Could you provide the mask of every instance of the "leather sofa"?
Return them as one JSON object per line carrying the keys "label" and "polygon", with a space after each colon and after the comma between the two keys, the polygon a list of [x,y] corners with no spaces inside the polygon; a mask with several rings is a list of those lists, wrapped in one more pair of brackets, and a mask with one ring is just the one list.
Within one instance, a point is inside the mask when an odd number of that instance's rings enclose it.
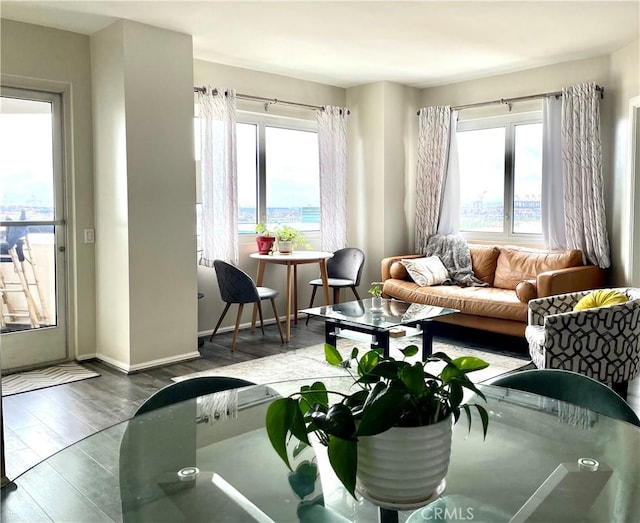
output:
{"label": "leather sofa", "polygon": [[594,265],[583,265],[581,250],[550,251],[503,245],[469,245],[473,274],[489,286],[462,287],[457,285],[436,285],[422,288],[412,280],[400,260],[422,257],[420,253],[383,258],[381,265],[382,289],[384,297],[398,299],[403,301],[456,309],[459,313],[441,317],[437,321],[504,334],[523,337],[528,321],[528,300],[559,294],[603,287],[605,283],[605,271]]}

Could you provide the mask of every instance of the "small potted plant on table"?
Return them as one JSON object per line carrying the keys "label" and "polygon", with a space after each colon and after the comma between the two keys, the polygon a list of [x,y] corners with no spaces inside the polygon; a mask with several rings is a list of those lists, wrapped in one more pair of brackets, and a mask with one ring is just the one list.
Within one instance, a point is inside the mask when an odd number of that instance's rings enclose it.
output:
{"label": "small potted plant on table", "polygon": [[[474,357],[451,358],[443,353],[432,354],[425,362],[411,363],[405,360],[419,352],[415,344],[402,350],[404,358],[400,360],[383,356],[381,349],[368,350],[360,358],[358,348],[353,348],[349,359],[344,361],[335,347],[325,344],[325,358],[330,363],[348,368],[351,361],[355,362],[355,373],[350,371],[356,391],[348,393],[328,390],[322,381],[301,387],[299,392],[275,401],[269,406],[266,417],[266,427],[272,446],[290,469],[286,443],[292,435],[305,444],[310,445],[309,435],[313,434],[319,443],[327,447],[329,461],[339,480],[354,497],[356,488],[364,496],[381,505],[390,504],[417,505],[427,503],[442,490],[449,463],[452,427],[464,410],[471,426],[471,407],[478,409],[485,437],[488,425],[488,413],[482,405],[462,403],[465,388],[486,399],[466,374],[488,367],[488,363]],[[445,364],[437,375],[425,370],[425,364],[430,362]],[[390,455],[394,459],[379,459]]]}
{"label": "small potted plant on table", "polygon": [[275,236],[270,232],[264,223],[260,223],[256,226],[255,231],[257,234],[256,241],[258,248],[259,254],[268,254],[272,251],[275,240]]}
{"label": "small potted plant on table", "polygon": [[275,236],[277,240],[277,248],[279,253],[284,254],[291,254],[295,248],[299,246],[307,248],[309,246],[304,237],[303,233],[299,230],[293,227],[286,225],[279,225],[275,231]]}
{"label": "small potted plant on table", "polygon": [[368,292],[373,297],[372,299],[371,312],[377,312],[382,311],[383,306],[382,291],[383,282],[372,282]]}

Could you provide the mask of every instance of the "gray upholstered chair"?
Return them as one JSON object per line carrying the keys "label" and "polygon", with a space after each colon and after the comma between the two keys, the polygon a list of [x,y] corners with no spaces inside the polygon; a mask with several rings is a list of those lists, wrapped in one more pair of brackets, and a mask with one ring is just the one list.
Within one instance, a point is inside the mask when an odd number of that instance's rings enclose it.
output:
{"label": "gray upholstered chair", "polygon": [[565,369],[585,375],[608,385],[625,398],[629,381],[635,377],[640,367],[640,289],[632,288],[615,289],[625,293],[630,300],[625,303],[576,311],[572,310],[576,303],[591,291],[582,291],[529,300],[528,324],[525,333],[533,363],[539,369]]}
{"label": "gray upholstered chair", "polygon": [[[357,290],[357,286],[359,286],[365,259],[364,252],[357,248],[344,248],[334,252],[333,257],[327,260],[328,285],[333,289],[333,303],[339,303],[340,299],[340,290],[344,288],[350,288],[357,300],[360,300]],[[323,283],[320,277],[309,282],[313,287],[309,308],[313,307],[313,304],[318,287],[322,287]]]}
{"label": "gray upholstered chair", "polygon": [[198,376],[169,384],[153,393],[149,398],[148,397],[133,415],[136,416],[170,405],[209,394],[232,389],[254,385],[254,383],[249,381],[237,378],[222,376]]}
{"label": "gray upholstered chair", "polygon": [[487,384],[529,392],[555,399],[594,411],[605,415],[611,418],[626,421],[640,427],[640,421],[630,405],[623,400],[618,394],[600,382],[586,376],[574,372],[558,369],[536,369],[514,372],[499,376],[486,382]]}
{"label": "gray upholstered chair", "polygon": [[231,350],[235,347],[244,304],[253,303],[257,305],[259,314],[261,329],[264,336],[263,313],[260,301],[270,299],[282,343],[285,343],[275,300],[278,295],[278,291],[267,287],[257,287],[250,276],[240,269],[231,264],[221,260],[214,260],[214,266],[222,299],[226,305],[210,338],[210,342],[219,328],[231,304],[238,304],[238,309],[232,343]]}

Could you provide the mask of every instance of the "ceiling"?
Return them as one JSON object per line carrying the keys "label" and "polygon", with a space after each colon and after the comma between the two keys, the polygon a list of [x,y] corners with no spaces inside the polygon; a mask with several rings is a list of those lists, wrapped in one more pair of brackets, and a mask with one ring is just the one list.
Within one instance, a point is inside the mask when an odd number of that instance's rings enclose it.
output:
{"label": "ceiling", "polygon": [[640,23],[640,0],[610,1],[525,2],[516,0],[499,2],[473,1],[352,2],[340,1],[256,2],[234,1],[50,1],[38,2],[1,0],[1,17],[88,34],[92,34],[121,18],[193,35],[194,58],[344,87],[382,81],[390,81],[421,88],[607,54],[628,44],[638,38]]}

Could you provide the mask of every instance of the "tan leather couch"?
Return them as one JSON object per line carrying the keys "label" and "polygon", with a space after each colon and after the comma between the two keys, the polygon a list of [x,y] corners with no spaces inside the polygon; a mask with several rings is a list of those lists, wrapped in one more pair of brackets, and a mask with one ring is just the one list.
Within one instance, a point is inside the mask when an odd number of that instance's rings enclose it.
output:
{"label": "tan leather couch", "polygon": [[440,321],[515,336],[524,336],[528,311],[527,303],[530,299],[576,291],[603,287],[605,283],[605,271],[594,265],[583,265],[581,250],[548,251],[510,246],[469,245],[473,271],[476,277],[488,283],[489,287],[462,287],[455,285],[439,285],[428,287],[419,287],[411,278],[401,263],[401,259],[422,257],[416,254],[390,257],[382,260],[381,269],[384,296],[410,302],[456,309],[461,313],[441,317]]}

